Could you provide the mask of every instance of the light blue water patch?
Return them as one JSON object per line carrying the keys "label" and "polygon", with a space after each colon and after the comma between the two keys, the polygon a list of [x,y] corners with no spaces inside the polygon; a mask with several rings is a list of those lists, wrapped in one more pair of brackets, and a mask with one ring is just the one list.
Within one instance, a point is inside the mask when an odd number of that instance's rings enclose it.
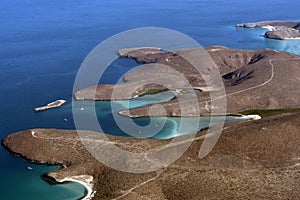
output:
{"label": "light blue water patch", "polygon": [[[96,125],[85,123],[86,127],[78,127],[76,128],[90,130],[102,132],[109,134],[120,136],[130,136],[135,135],[141,137],[152,137],[156,129],[152,131],[148,131],[146,132],[140,129],[133,128],[129,124],[135,123],[139,123],[140,126],[146,126],[150,123],[151,119],[153,123],[164,127],[157,132],[163,134],[168,134],[169,132],[173,132],[173,121],[167,119],[164,123],[158,118],[145,118],[133,119],[126,117],[121,116],[117,113],[120,111],[147,105],[169,101],[175,97],[179,93],[172,91],[166,91],[160,93],[151,95],[147,95],[140,97],[127,101],[99,101],[95,102],[91,101],[73,101],[73,110],[71,103],[63,107],[60,112],[65,114],[65,119],[72,121],[73,117],[72,115],[72,111],[78,115],[82,116],[88,120],[86,121],[93,121],[92,118],[96,115],[101,128],[99,131],[98,126],[98,122]],[[126,126],[127,130],[122,130],[116,122],[116,120],[121,122]]]}
{"label": "light blue water patch", "polygon": [[166,102],[171,100],[176,97],[178,93],[174,91],[166,91],[159,93],[150,95],[146,95],[129,100],[103,101],[79,101],[73,100],[73,103],[69,102],[67,105],[63,106],[61,110],[56,110],[59,112],[71,113],[72,111],[72,105],[74,111],[81,112],[79,111],[90,113],[94,111],[95,110],[100,113],[102,114],[106,114],[139,107],[152,104]]}
{"label": "light blue water patch", "polygon": [[[18,158],[13,157],[7,157],[4,162],[1,159],[1,181],[5,182],[5,184],[1,185],[1,199],[9,200],[20,199],[41,200],[39,199],[56,200],[61,199],[72,200],[77,199],[85,195],[85,189],[83,185],[76,183],[71,183],[50,185],[48,182],[44,181],[41,177],[42,174],[52,171],[56,170],[59,168],[54,166],[50,167],[49,166],[32,164]],[[2,158],[7,153],[0,151]],[[30,167],[30,170],[27,168]]]}
{"label": "light blue water patch", "polygon": [[166,102],[171,100],[177,96],[178,94],[178,92],[174,91],[164,91],[166,92],[161,92],[156,94],[150,95],[145,95],[141,97],[135,98],[129,101],[115,101],[111,102],[115,105],[112,106],[116,108],[117,109],[112,111],[114,112],[120,111],[122,110],[134,108],[143,106],[156,103]]}
{"label": "light blue water patch", "polygon": [[277,40],[265,39],[265,45],[272,49],[275,49],[280,51],[284,51],[300,55],[300,39],[295,39],[281,40]]}
{"label": "light blue water patch", "polygon": [[[224,117],[186,117],[182,118],[174,117],[155,117],[137,118],[133,119],[126,117],[120,116],[117,112],[146,105],[167,101],[175,97],[176,93],[169,91],[153,95],[147,95],[128,101],[100,101],[95,103],[91,101],[74,101],[74,110],[78,115],[82,115],[87,120],[86,127],[78,127],[76,128],[97,131],[119,136],[129,136],[151,138],[166,139],[183,135],[195,133],[202,129],[222,123],[224,123]],[[239,121],[244,119],[228,116],[225,118],[225,122]],[[94,110],[98,120],[97,126],[88,123],[88,121],[92,121]],[[71,107],[69,105],[63,109],[65,113],[69,112],[71,115]],[[101,130],[97,129],[100,124]]]}
{"label": "light blue water patch", "polygon": [[239,48],[244,49],[257,49],[268,48],[280,51],[283,51],[292,53],[300,55],[300,39],[277,40],[265,38],[264,35],[268,30],[263,28],[243,28],[237,27],[237,28],[233,26],[229,28],[235,31],[235,33],[234,34],[239,38],[238,41],[239,44],[234,44],[240,46]]}
{"label": "light blue water patch", "polygon": [[172,131],[168,132],[167,134],[163,133],[160,133],[154,136],[154,138],[163,139],[167,139],[169,138],[181,136],[181,135],[194,134],[203,129],[228,122],[242,121],[245,120],[237,117],[228,116],[226,117],[219,116],[211,117],[207,116],[203,116],[201,117],[185,117],[181,118],[177,117],[162,118],[162,120],[165,120],[172,121]]}

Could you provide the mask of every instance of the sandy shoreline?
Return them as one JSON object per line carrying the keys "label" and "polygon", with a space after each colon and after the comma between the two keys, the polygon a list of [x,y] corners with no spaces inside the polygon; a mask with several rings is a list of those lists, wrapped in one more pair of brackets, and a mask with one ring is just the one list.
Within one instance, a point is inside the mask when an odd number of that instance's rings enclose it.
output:
{"label": "sandy shoreline", "polygon": [[260,28],[266,29],[270,31],[273,31],[277,29],[273,26],[267,25],[269,26],[263,26]]}
{"label": "sandy shoreline", "polygon": [[285,40],[300,40],[300,37],[296,37],[294,38],[285,38]]}
{"label": "sandy shoreline", "polygon": [[239,119],[252,120],[258,120],[262,118],[260,115],[243,115],[235,118]]}
{"label": "sandy shoreline", "polygon": [[83,185],[86,189],[87,194],[82,198],[80,199],[85,200],[91,200],[96,192],[97,191],[93,191],[93,177],[89,175],[79,175],[77,176],[67,177],[63,179],[59,179],[55,178],[57,182],[61,183],[70,181],[71,182],[75,182]]}

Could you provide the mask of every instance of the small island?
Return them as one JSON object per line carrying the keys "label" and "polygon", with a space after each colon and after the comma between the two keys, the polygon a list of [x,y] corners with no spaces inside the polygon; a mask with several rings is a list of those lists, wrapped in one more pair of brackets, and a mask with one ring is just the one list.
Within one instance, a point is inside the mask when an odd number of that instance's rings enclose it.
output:
{"label": "small island", "polygon": [[66,100],[57,100],[55,101],[47,104],[47,105],[40,107],[35,108],[34,111],[37,112],[44,111],[50,109],[59,107],[66,103]]}
{"label": "small island", "polygon": [[246,23],[238,24],[234,25],[237,27],[250,28],[265,28],[270,30],[266,32],[264,36],[267,38],[272,39],[282,40],[289,39],[300,39],[300,22],[295,22],[277,21],[261,21],[263,22]]}

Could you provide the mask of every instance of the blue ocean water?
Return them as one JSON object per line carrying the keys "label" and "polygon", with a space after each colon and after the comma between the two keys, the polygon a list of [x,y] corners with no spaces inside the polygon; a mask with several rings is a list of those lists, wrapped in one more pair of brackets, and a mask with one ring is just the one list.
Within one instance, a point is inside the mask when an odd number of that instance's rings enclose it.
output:
{"label": "blue ocean water", "polygon": [[[128,1],[116,0],[86,1],[56,0],[2,0],[0,4],[0,105],[0,137],[2,138],[11,133],[22,130],[37,127],[74,128],[70,111],[73,84],[77,70],[85,57],[96,45],[110,36],[129,29],[143,27],[161,27],[173,29],[186,34],[198,41],[202,46],[217,45],[224,45],[232,48],[249,49],[271,48],[300,54],[300,42],[295,40],[285,41],[279,41],[269,40],[261,37],[265,30],[259,29],[247,29],[233,28],[234,24],[243,22],[267,20],[299,20],[299,11],[300,1],[275,0],[271,1],[245,0],[241,1],[231,0],[168,0],[162,1],[154,0],[150,1],[134,0]],[[19,158],[14,157],[0,146],[0,186],[1,190],[0,199],[6,200],[25,199],[43,199],[47,200],[68,199],[75,199],[81,197],[84,192],[82,186],[74,183],[62,185],[49,185],[40,178],[41,174],[55,169],[51,167],[31,164]],[[117,75],[129,70],[135,64],[122,60],[113,64],[114,69],[102,81],[108,83],[115,82]],[[50,110],[46,112],[34,113],[32,108],[60,98],[67,99],[69,103],[60,109]],[[171,131],[176,124],[170,120],[168,125]],[[26,170],[27,165],[33,167],[32,171]],[[107,131],[114,131],[108,124]],[[105,104],[98,106],[105,109]],[[63,120],[67,117],[68,121]]]}

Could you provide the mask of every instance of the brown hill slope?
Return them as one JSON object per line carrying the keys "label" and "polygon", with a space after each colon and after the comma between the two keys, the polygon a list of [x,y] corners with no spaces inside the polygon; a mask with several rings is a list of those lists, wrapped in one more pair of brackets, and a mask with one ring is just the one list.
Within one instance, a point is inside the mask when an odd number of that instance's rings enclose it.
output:
{"label": "brown hill slope", "polygon": [[[295,108],[300,107],[300,90],[298,86],[300,83],[300,57],[292,54],[268,49],[258,50],[238,50],[215,46],[206,48],[207,52],[215,63],[214,67],[218,69],[225,85],[226,95],[217,97],[219,99],[223,98],[227,100],[227,113],[236,113],[248,109],[264,109],[287,108]],[[209,91],[217,90],[219,88],[208,88],[202,76],[209,76],[209,73],[203,69],[200,74],[196,72],[194,68],[181,57],[181,56],[194,51],[191,49],[174,51],[172,54],[163,52],[157,53],[150,53],[151,62],[157,62],[134,71],[124,76],[125,83],[118,85],[101,85],[97,86],[97,90],[96,99],[110,99],[113,90],[121,91],[112,99],[129,99],[139,94],[142,94],[152,89],[163,90],[167,88],[171,89],[186,88],[190,87],[195,89],[199,89],[203,92],[197,94],[201,114],[210,114],[211,110],[210,108],[212,100],[209,96]],[[165,109],[168,116],[182,116],[181,109],[177,98],[175,100],[161,104]],[[127,116],[136,117],[149,116],[149,108],[153,106],[140,107],[129,111],[122,111],[121,114]],[[188,107],[185,115],[193,115],[191,102],[192,94],[185,93],[178,97]],[[141,54],[142,49],[138,50],[134,50],[138,52],[131,53],[130,57],[143,62],[149,62],[148,52]],[[183,75],[188,82],[189,86],[185,83],[176,78],[176,74],[171,70],[165,70],[161,68],[161,64],[166,65]],[[160,116],[165,115],[163,110],[152,108],[151,116]],[[89,89],[80,91],[82,98],[78,98],[78,93],[74,94],[79,100],[88,97]],[[155,82],[155,78],[165,85],[157,84],[143,84],[149,80]],[[199,109],[197,104],[193,109]],[[196,57],[191,59],[199,59]],[[109,90],[105,89],[109,86]]]}

